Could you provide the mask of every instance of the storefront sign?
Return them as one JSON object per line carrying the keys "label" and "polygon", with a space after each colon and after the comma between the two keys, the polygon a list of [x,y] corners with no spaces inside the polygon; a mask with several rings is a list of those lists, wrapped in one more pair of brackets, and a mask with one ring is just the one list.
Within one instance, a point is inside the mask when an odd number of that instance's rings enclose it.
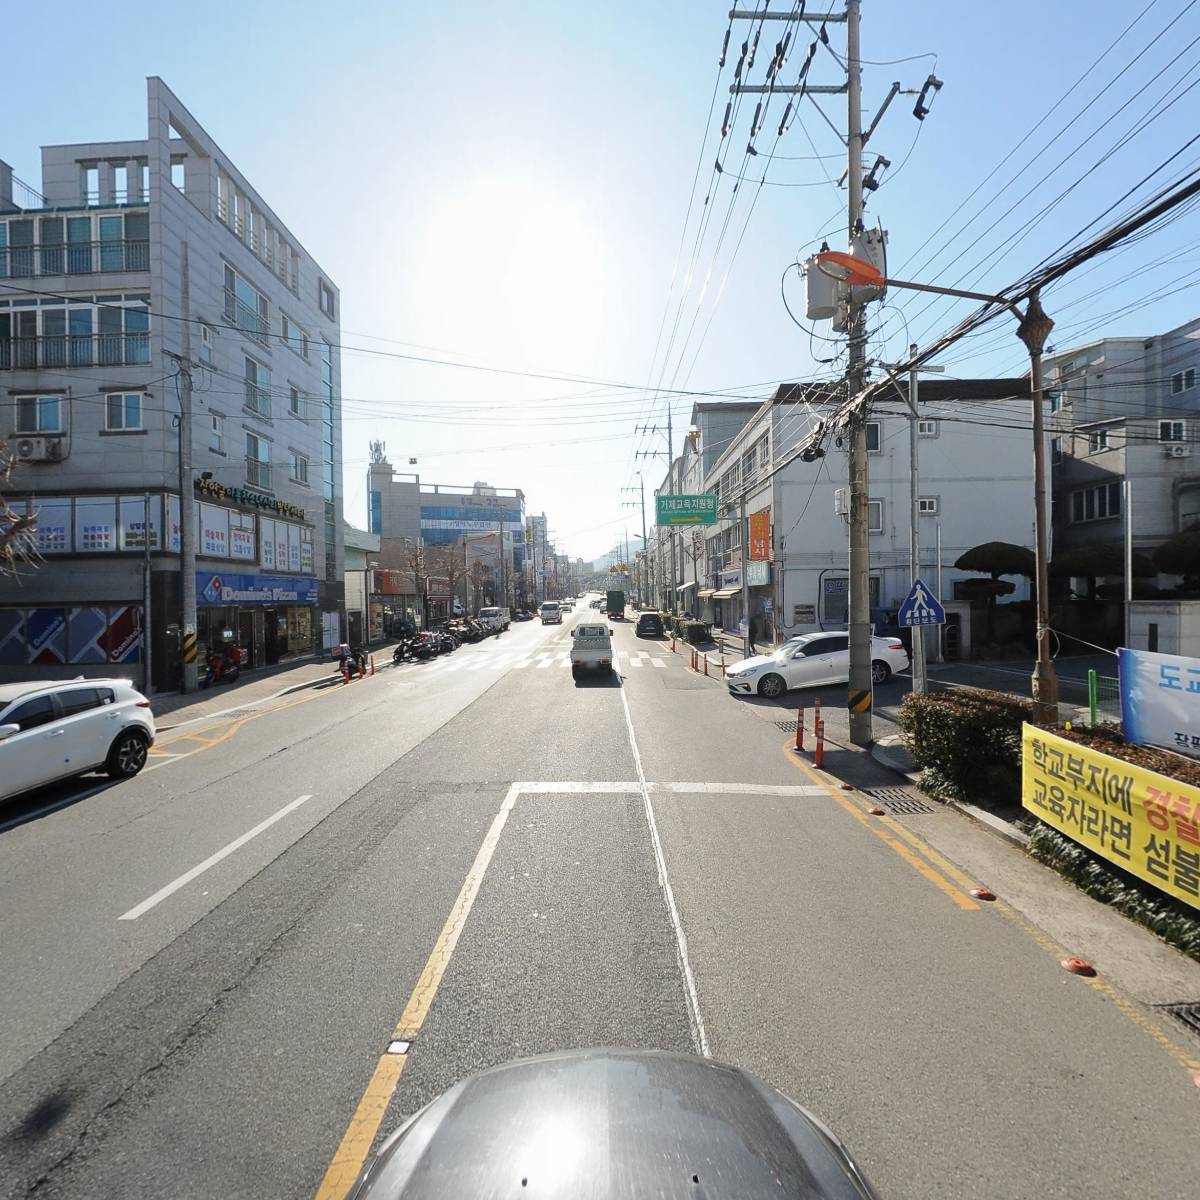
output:
{"label": "storefront sign", "polygon": [[197,490],[207,495],[229,502],[269,510],[301,521],[305,520],[305,513],[303,509],[295,505],[241,487],[228,487],[214,480],[197,479],[194,484]]}
{"label": "storefront sign", "polygon": [[657,495],[656,500],[656,522],[660,526],[699,524],[715,524],[717,520],[717,495],[711,494],[673,495]]}
{"label": "storefront sign", "polygon": [[770,563],[763,561],[749,561],[747,565],[747,585],[753,587],[762,586],[768,586],[770,582]]}
{"label": "storefront sign", "polygon": [[1118,657],[1122,719],[1126,740],[1136,743],[1161,746],[1185,754],[1200,756],[1200,660],[1181,656],[1120,648]]}
{"label": "storefront sign", "polygon": [[1148,883],[1190,905],[1200,908],[1200,790],[1027,724],[1023,729],[1022,805],[1057,830]]}
{"label": "storefront sign", "polygon": [[267,605],[290,604],[317,604],[319,596],[319,586],[316,578],[294,578],[257,574],[196,572],[197,602],[202,605],[260,604]]}
{"label": "storefront sign", "polygon": [[724,570],[719,573],[720,590],[741,586],[741,578],[740,569]]}
{"label": "storefront sign", "polygon": [[770,557],[770,510],[765,509],[749,515],[749,558],[753,561],[767,561]]}
{"label": "storefront sign", "polygon": [[809,604],[795,604],[793,607],[793,624],[816,624],[816,609],[815,605]]}

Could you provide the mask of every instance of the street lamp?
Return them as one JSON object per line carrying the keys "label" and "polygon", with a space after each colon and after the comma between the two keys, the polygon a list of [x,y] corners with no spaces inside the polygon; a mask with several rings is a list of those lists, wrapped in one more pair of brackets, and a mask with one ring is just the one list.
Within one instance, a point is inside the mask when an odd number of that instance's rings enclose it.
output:
{"label": "street lamp", "polygon": [[1042,401],[1042,353],[1054,323],[1041,306],[1038,288],[1030,292],[1024,314],[1015,302],[1003,296],[887,278],[874,264],[850,254],[838,251],[823,251],[814,256],[815,266],[824,274],[844,284],[877,288],[893,287],[984,301],[1008,308],[1019,320],[1017,335],[1027,348],[1030,359],[1030,383],[1034,447],[1036,614],[1037,659],[1032,677],[1033,711],[1034,724],[1052,728],[1058,720],[1058,684],[1050,647],[1050,618],[1048,572],[1048,528],[1046,506],[1046,471]]}

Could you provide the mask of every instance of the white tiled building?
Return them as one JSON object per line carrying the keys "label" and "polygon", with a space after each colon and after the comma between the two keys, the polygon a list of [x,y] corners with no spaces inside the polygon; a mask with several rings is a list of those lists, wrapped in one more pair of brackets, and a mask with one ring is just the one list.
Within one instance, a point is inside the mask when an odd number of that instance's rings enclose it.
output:
{"label": "white tiled building", "polygon": [[142,653],[145,515],[149,510],[151,641],[156,686],[172,687],[177,679],[180,612],[179,566],[181,365],[193,376],[191,478],[182,480],[185,508],[195,518],[199,644],[236,641],[254,666],[307,655],[342,637],[343,606],[339,291],[283,221],[161,80],[150,78],[146,138],[129,141],[43,147],[41,194],[13,186],[12,172],[0,164],[0,430],[18,459],[12,482],[14,503],[38,511],[41,566],[0,591],[0,676],[103,673],[115,662],[136,664]]}

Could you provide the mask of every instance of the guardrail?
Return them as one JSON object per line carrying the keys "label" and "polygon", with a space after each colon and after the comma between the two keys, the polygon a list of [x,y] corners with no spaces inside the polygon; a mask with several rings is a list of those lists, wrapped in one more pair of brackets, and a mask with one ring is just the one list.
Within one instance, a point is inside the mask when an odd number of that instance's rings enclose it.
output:
{"label": "guardrail", "polygon": [[151,361],[149,332],[135,333],[66,334],[37,337],[18,337],[0,341],[0,370],[33,370],[44,368],[106,366],[147,364]]}
{"label": "guardrail", "polygon": [[22,278],[114,272],[145,271],[149,270],[149,241],[145,239],[114,240],[27,246],[12,246],[0,250],[0,278]]}

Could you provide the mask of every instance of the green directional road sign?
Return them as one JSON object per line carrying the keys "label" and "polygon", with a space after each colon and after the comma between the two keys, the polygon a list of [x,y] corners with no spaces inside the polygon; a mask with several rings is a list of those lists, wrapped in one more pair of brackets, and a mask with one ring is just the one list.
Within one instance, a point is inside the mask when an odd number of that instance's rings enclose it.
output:
{"label": "green directional road sign", "polygon": [[657,524],[661,526],[705,524],[715,524],[717,520],[717,494],[694,494],[692,495],[660,495],[656,496]]}

